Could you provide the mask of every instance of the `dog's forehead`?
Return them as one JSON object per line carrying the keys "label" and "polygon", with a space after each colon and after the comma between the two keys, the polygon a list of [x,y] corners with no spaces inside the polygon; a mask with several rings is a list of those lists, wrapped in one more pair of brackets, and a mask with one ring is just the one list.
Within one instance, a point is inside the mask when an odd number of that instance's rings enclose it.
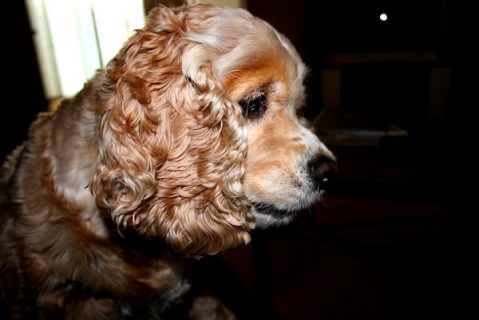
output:
{"label": "dog's forehead", "polygon": [[300,59],[293,55],[283,47],[282,43],[278,41],[276,44],[268,47],[261,47],[253,48],[249,51],[237,50],[238,58],[239,62],[232,59],[228,61],[228,65],[222,64],[227,71],[219,71],[221,81],[223,84],[227,97],[234,101],[238,101],[249,95],[254,91],[267,89],[274,93],[278,100],[287,101],[292,101],[294,105],[299,104],[293,102],[301,99],[304,94],[304,89],[303,82],[306,68]]}
{"label": "dog's forehead", "polygon": [[195,43],[202,45],[210,55],[209,59],[216,79],[224,85],[226,95],[232,100],[238,101],[246,95],[260,88],[271,87],[291,101],[299,101],[304,94],[303,79],[306,72],[306,68],[294,47],[288,39],[277,31],[274,27],[263,20],[252,15],[243,9],[225,8],[217,8],[213,15],[202,23],[198,23],[188,32],[187,37]]}
{"label": "dog's forehead", "polygon": [[[277,91],[281,91],[285,94],[296,94],[301,97],[304,91],[302,83],[306,72],[306,68],[295,48],[289,40],[268,23],[258,18],[245,13],[241,10],[228,9],[226,15],[218,15],[207,32],[209,39],[214,39],[219,53],[212,61],[213,71],[223,84],[229,99],[238,100],[247,94],[261,87],[270,86]],[[233,19],[235,13],[239,14]]]}

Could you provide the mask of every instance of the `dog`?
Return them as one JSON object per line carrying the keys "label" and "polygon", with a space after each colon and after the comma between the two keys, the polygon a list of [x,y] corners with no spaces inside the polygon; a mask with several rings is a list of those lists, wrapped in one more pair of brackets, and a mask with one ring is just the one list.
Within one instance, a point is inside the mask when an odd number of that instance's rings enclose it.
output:
{"label": "dog", "polygon": [[335,170],[335,156],[306,126],[297,114],[305,101],[304,79],[307,69],[290,41],[267,23],[243,9],[221,8],[208,5],[190,5],[177,8],[156,7],[148,14],[145,26],[133,35],[114,58],[90,80],[76,96],[63,102],[58,110],[40,115],[30,128],[27,140],[10,155],[1,170],[0,191],[0,264],[1,294],[6,316],[15,319],[159,319],[191,288],[182,267],[191,258],[212,255],[249,243],[252,229],[286,225],[292,222],[301,210],[310,207],[320,198],[330,173]]}

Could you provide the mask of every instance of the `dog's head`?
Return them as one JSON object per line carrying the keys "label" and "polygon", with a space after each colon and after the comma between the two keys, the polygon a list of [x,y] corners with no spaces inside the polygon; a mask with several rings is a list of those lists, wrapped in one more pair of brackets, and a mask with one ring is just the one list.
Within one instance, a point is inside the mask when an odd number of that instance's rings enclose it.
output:
{"label": "dog's head", "polygon": [[149,14],[146,26],[134,35],[96,80],[100,108],[98,167],[91,185],[99,206],[106,208],[119,227],[132,228],[145,237],[163,237],[174,249],[189,254],[213,254],[249,241],[249,232],[256,225],[260,227],[285,224],[292,220],[295,212],[311,205],[318,199],[323,182],[334,161],[334,156],[298,119],[297,112],[304,102],[303,79],[307,70],[290,42],[267,23],[254,17],[245,10],[200,5],[176,9],[156,8]]}

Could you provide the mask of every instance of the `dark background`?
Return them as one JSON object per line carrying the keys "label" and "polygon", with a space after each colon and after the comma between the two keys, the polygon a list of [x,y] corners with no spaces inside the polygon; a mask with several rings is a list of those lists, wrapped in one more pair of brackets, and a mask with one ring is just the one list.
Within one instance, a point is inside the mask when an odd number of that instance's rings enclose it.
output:
{"label": "dark background", "polygon": [[[472,5],[454,0],[430,1],[277,1],[256,0],[247,2],[249,10],[266,20],[292,40],[311,71],[307,83],[309,97],[303,114],[312,121],[324,110],[322,69],[341,69],[341,109],[351,113],[377,117],[380,121],[393,122],[407,129],[408,135],[400,137],[383,137],[374,145],[345,145],[333,143],[329,146],[338,156],[339,170],[323,202],[309,211],[294,225],[285,229],[255,232],[252,245],[222,255],[218,273],[237,282],[220,290],[241,318],[292,319],[404,319],[448,317],[452,319],[477,318],[479,276],[477,258],[478,231],[476,148],[477,71],[473,67],[478,59],[471,47],[477,37],[471,16]],[[0,132],[0,153],[1,159],[25,138],[28,127],[38,112],[48,109],[43,93],[24,1],[8,1],[8,10],[2,10],[2,101]],[[450,72],[446,107],[439,118],[430,113],[430,70],[435,67],[448,68]],[[403,53],[419,54],[433,51],[435,58],[412,61],[400,58]],[[370,54],[381,57],[391,53],[400,53],[395,61],[365,61],[361,57]],[[390,21],[385,25],[377,20],[378,11],[390,12]],[[353,62],[340,63],[337,56],[352,55],[360,58]]]}

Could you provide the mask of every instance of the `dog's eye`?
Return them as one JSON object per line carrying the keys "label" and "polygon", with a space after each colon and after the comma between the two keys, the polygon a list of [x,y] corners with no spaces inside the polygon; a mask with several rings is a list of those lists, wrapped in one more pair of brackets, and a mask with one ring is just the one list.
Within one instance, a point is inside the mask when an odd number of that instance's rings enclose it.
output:
{"label": "dog's eye", "polygon": [[265,112],[267,103],[267,99],[264,93],[259,93],[252,95],[242,99],[239,103],[242,108],[244,117],[248,119],[257,119],[261,117]]}

